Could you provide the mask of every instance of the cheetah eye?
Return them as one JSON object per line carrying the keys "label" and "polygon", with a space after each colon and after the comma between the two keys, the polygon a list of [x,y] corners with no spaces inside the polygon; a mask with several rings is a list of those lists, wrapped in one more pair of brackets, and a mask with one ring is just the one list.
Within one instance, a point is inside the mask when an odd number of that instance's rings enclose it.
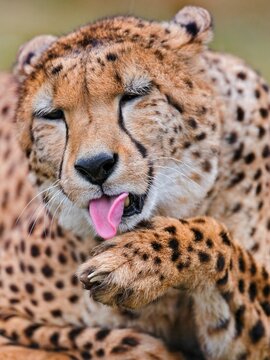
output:
{"label": "cheetah eye", "polygon": [[40,119],[51,120],[64,120],[65,118],[64,112],[60,109],[55,109],[55,110],[48,112],[39,111],[33,114],[36,117]]}
{"label": "cheetah eye", "polygon": [[126,103],[143,96],[144,95],[146,94],[130,93],[126,93],[124,94],[123,94],[120,101],[122,105],[126,104]]}

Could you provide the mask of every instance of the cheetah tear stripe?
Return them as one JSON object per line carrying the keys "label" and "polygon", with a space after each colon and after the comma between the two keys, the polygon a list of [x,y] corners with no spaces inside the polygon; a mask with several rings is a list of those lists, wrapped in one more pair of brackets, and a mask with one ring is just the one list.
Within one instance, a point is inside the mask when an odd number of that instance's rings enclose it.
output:
{"label": "cheetah tear stripe", "polygon": [[89,212],[94,225],[95,229],[99,236],[103,237],[105,239],[109,239],[115,236],[123,215],[125,199],[128,197],[128,193],[122,193],[121,195],[109,197],[107,196],[102,196],[101,198],[90,201],[89,206]]}

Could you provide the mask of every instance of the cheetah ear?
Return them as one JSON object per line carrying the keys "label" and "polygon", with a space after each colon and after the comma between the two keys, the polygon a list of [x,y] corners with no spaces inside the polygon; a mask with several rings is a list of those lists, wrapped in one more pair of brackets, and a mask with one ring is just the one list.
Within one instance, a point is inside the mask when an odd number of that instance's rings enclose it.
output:
{"label": "cheetah ear", "polygon": [[212,18],[209,12],[205,9],[200,7],[192,6],[186,6],[177,13],[173,19],[172,22],[176,24],[181,27],[181,29],[185,31],[187,38],[185,43],[195,42],[205,44],[209,43],[212,39],[213,35],[213,23]]}
{"label": "cheetah ear", "polygon": [[21,46],[18,52],[16,62],[14,67],[13,72],[18,79],[20,81],[24,80],[33,70],[38,61],[43,53],[57,38],[53,36],[49,35],[41,35],[34,38]]}

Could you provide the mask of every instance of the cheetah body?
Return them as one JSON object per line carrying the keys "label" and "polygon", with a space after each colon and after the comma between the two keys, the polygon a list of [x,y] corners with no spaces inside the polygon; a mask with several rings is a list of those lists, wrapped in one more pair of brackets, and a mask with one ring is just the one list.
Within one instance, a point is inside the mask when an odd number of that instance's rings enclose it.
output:
{"label": "cheetah body", "polygon": [[[164,27],[132,18],[118,18],[91,25],[58,40],[50,39],[48,50],[42,53],[39,65],[27,57],[29,50],[26,45],[19,56],[15,77],[2,75],[1,162],[1,202],[3,211],[1,229],[1,308],[4,314],[17,314],[1,324],[3,338],[25,346],[36,344],[48,325],[49,340],[40,347],[44,349],[67,348],[63,353],[74,352],[74,356],[81,356],[88,329],[91,340],[91,356],[126,356],[127,351],[135,351],[134,355],[168,359],[194,356],[210,359],[266,359],[269,348],[270,323],[268,319],[268,264],[270,232],[269,191],[270,152],[269,89],[265,81],[242,61],[232,56],[206,50],[202,45],[209,37],[209,20],[205,13],[195,12],[194,22],[190,22],[190,10],[172,24]],[[87,90],[104,99],[100,86],[106,86],[107,95],[117,92],[108,78],[125,76],[116,65],[116,70],[110,67],[123,56],[129,66],[129,50],[124,41],[118,41],[126,30],[134,45],[150,41],[161,77],[154,73],[155,97],[136,106],[143,111],[152,107],[154,111],[145,114],[159,123],[159,132],[155,132],[156,123],[146,123],[147,131],[152,131],[158,143],[131,127],[123,132],[135,134],[146,148],[156,149],[162,143],[162,151],[158,148],[157,154],[168,160],[159,163],[153,156],[150,160],[165,170],[154,178],[161,195],[154,208],[130,225],[123,224],[122,232],[131,231],[131,245],[128,232],[100,245],[90,260],[86,261],[89,251],[98,244],[84,211],[73,204],[84,200],[76,193],[74,179],[71,187],[62,182],[65,192],[77,194],[66,201],[55,199],[58,187],[53,188],[64,145],[64,125],[58,125],[58,136],[52,135],[51,124],[32,123],[31,137],[29,131],[30,98],[38,102],[44,80],[49,72],[58,77],[59,89],[72,86],[67,100],[79,102],[78,89],[82,84],[85,57],[89,46],[93,54],[89,79],[93,87]],[[188,267],[194,257],[199,258],[194,277],[180,285],[174,285],[166,271],[160,271],[157,267],[166,257],[165,246],[157,235],[168,221],[164,216],[174,219],[201,216],[178,224],[171,220],[170,235],[190,221],[195,241],[203,237],[206,248],[196,251],[196,244],[187,241],[187,254],[174,248],[171,262],[178,261],[178,269]],[[218,227],[210,221],[204,230],[203,226],[208,218],[223,223],[236,243],[230,256],[230,288],[225,276],[218,280],[220,286],[228,286],[225,290],[215,289],[201,266],[208,263],[216,248],[219,261],[209,274],[216,274],[224,269],[223,260],[230,251],[221,246],[219,252],[209,229]],[[82,289],[75,275],[80,263],[85,262],[79,269],[80,279],[88,286],[85,275],[100,267],[101,274],[109,272],[110,266],[120,268],[127,262],[117,263],[124,254],[132,266],[114,275],[113,282],[119,282],[116,295],[110,286],[89,296],[89,292]],[[166,345],[184,353],[172,355],[155,338],[146,338],[149,348],[137,347],[124,343],[124,339],[143,337],[138,331],[162,338]],[[75,154],[82,151],[78,144],[95,140],[82,136],[73,139],[73,152],[69,148],[69,158],[65,159],[62,172],[69,177]],[[75,348],[53,337],[58,328],[68,328],[69,334],[73,326],[80,335],[71,339]],[[20,141],[31,165],[32,180],[26,181],[29,172],[27,162],[18,146],[14,121],[16,105]],[[155,262],[148,269],[154,280],[135,282],[141,268],[148,268],[149,258]],[[179,75],[167,73],[178,56],[185,71]],[[135,150],[140,155],[134,139],[129,143],[125,142],[123,146],[129,153],[131,160]],[[51,191],[46,192],[47,212],[36,192],[36,184],[43,193],[51,185]],[[103,34],[105,24],[111,26],[118,35],[113,40]],[[137,284],[134,288],[145,293],[138,298],[127,291],[132,280]],[[103,101],[104,112],[97,107],[94,111],[102,118],[113,110]],[[111,329],[125,328],[128,334],[120,333],[110,340],[115,330],[109,334],[99,327]],[[170,78],[170,84],[179,81],[179,89],[169,89],[164,83],[162,76]],[[89,109],[83,108],[76,119],[88,118],[94,121]],[[148,220],[150,216],[159,219],[151,223],[139,224],[139,229],[132,232],[133,227],[142,220]],[[145,249],[141,238],[150,239],[153,234],[160,242],[151,239],[151,247]],[[239,320],[239,309],[251,309],[244,321]],[[134,52],[135,61],[145,61],[138,52]],[[143,178],[145,170],[143,164],[138,176]],[[107,76],[98,83],[100,71]],[[94,44],[92,36],[96,31],[98,40]],[[182,39],[180,45],[175,44],[177,35]],[[60,101],[65,94],[53,94]],[[246,329],[236,336],[240,325]],[[105,132],[110,130],[106,125],[100,125]],[[146,81],[142,74],[137,83]],[[199,283],[200,276],[205,279],[205,284]],[[109,41],[104,50],[102,41]],[[230,242],[224,234],[223,243]],[[100,340],[108,342],[101,348]],[[177,178],[177,172],[182,172],[182,178]],[[144,113],[137,116],[141,122]],[[31,329],[31,323],[40,325]],[[140,37],[145,30],[145,40]],[[186,237],[185,229],[179,229]],[[20,101],[16,92],[19,87]],[[180,34],[176,28],[180,23]],[[171,278],[176,276],[172,269]],[[74,69],[76,76],[70,76]],[[169,124],[166,129],[163,120]],[[176,180],[170,184],[173,175]],[[94,106],[91,96],[89,102]],[[165,66],[163,73],[160,66]]]}

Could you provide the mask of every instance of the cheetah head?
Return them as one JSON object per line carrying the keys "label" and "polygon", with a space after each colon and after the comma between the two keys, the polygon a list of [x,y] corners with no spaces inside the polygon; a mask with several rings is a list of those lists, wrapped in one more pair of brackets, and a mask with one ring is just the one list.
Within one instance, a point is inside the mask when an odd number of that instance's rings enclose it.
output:
{"label": "cheetah head", "polygon": [[170,21],[161,23],[129,17],[116,17],[97,21],[63,37],[44,36],[36,37],[20,49],[15,71],[20,83],[20,99],[17,111],[17,118],[21,144],[27,155],[37,184],[46,195],[47,205],[56,212],[69,213],[68,224],[94,230],[104,238],[112,237],[115,233],[130,230],[140,222],[156,214],[178,217],[192,215],[212,188],[217,174],[218,130],[219,117],[215,97],[202,69],[202,61],[205,44],[212,38],[211,17],[206,10],[195,7],[185,7]]}

